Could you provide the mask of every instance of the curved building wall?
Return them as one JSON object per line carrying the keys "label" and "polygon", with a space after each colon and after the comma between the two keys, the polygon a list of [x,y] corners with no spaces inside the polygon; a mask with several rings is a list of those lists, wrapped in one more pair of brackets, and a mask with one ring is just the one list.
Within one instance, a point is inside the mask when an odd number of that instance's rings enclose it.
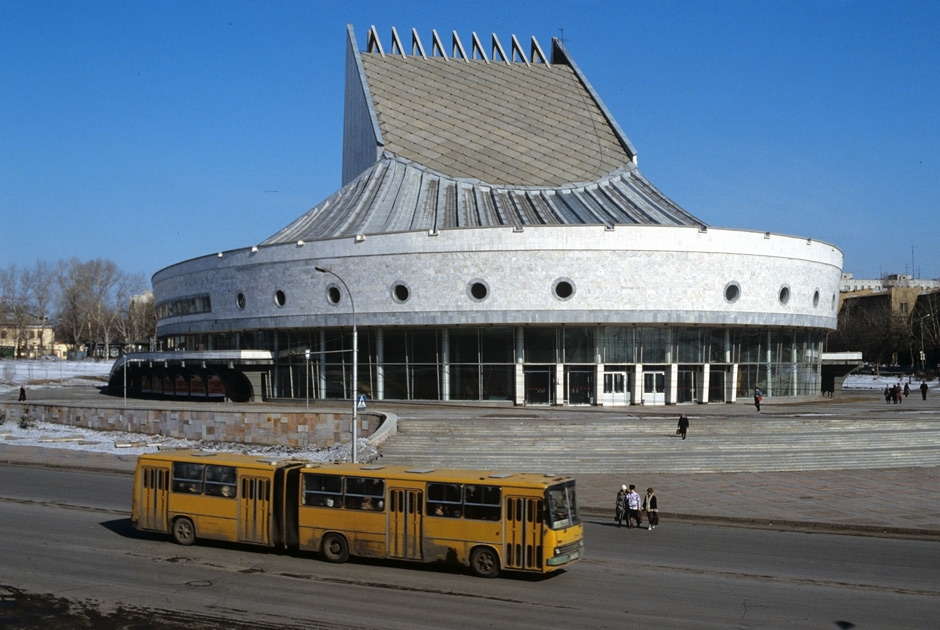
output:
{"label": "curved building wall", "polygon": [[[835,328],[842,253],[831,245],[807,239],[744,231],[658,226],[544,226],[524,229],[483,228],[389,234],[249,248],[186,261],[163,270],[153,278],[161,341],[192,361],[191,353],[266,349],[272,358],[262,387],[265,397],[349,398],[351,394],[351,325],[359,327],[359,391],[377,399],[509,400],[519,404],[647,404],[730,401],[760,386],[768,396],[806,396],[819,392],[819,354],[824,331]],[[356,312],[341,281],[316,267],[332,269],[351,289]]]}
{"label": "curved building wall", "polygon": [[[365,240],[342,239],[237,250],[184,262],[158,272],[153,279],[161,336],[222,331],[352,325],[352,311],[343,289],[339,301],[331,302],[328,289],[334,284],[341,289],[334,277],[314,271],[315,265],[330,268],[351,287],[359,326],[522,324],[674,324],[774,326],[835,329],[842,254],[832,245],[807,239],[744,231],[658,226],[567,226],[549,227],[446,230],[437,234],[407,233],[368,236]],[[168,303],[208,295],[210,311],[166,317]],[[569,283],[571,295],[560,295],[552,289],[559,281]]]}

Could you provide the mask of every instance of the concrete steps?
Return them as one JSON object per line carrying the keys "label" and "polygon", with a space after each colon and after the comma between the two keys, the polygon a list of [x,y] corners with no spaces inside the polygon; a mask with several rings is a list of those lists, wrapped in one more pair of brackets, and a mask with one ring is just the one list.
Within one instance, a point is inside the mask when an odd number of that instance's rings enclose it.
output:
{"label": "concrete steps", "polygon": [[398,434],[379,447],[385,463],[393,464],[592,474],[627,470],[660,473],[758,472],[940,466],[940,419],[931,414],[900,419],[795,416],[748,418],[694,418],[685,442],[675,435],[675,418],[589,416],[584,419],[453,417],[437,419],[398,418]]}

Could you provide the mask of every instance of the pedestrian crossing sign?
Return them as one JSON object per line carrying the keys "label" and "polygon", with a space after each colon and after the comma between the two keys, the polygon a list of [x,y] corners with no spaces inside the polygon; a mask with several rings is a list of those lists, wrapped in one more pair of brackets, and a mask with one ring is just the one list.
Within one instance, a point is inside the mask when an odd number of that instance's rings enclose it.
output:
{"label": "pedestrian crossing sign", "polygon": [[357,409],[362,410],[366,409],[366,395],[361,393],[358,397],[357,402]]}

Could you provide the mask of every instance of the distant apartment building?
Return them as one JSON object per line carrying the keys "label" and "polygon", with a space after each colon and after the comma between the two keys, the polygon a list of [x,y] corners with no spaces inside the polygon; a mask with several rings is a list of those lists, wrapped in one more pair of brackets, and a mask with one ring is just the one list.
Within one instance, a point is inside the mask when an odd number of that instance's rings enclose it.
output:
{"label": "distant apartment building", "polygon": [[878,279],[855,279],[852,273],[842,272],[840,284],[840,308],[848,300],[871,305],[887,301],[891,312],[903,315],[909,315],[915,312],[920,297],[940,292],[940,279],[919,279],[906,274],[890,274]]}
{"label": "distant apartment building", "polygon": [[919,279],[906,274],[892,274],[876,279],[855,279],[852,273],[843,272],[841,275],[840,286],[840,293],[853,293],[863,291],[879,292],[894,288],[918,288],[927,291],[932,291],[940,289],[940,279]]}
{"label": "distant apartment building", "polygon": [[52,353],[54,344],[54,332],[50,323],[43,319],[29,318],[25,320],[14,317],[13,313],[2,313],[0,317],[0,358],[38,358]]}

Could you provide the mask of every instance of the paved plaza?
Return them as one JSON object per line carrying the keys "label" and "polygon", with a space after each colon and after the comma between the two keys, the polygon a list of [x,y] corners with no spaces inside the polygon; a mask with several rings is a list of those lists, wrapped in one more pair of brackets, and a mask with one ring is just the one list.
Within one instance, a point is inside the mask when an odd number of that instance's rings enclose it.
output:
{"label": "paved plaza", "polygon": [[[851,393],[837,399],[785,405],[765,405],[759,415],[751,404],[608,408],[519,408],[505,405],[371,404],[371,410],[392,413],[398,418],[399,432],[380,448],[389,450],[388,463],[398,463],[395,452],[421,437],[422,426],[431,420],[466,425],[468,418],[489,419],[475,428],[486,433],[493,426],[506,427],[508,438],[497,437],[487,449],[487,456],[538,457],[538,445],[521,447],[511,439],[518,427],[535,427],[545,435],[560,429],[584,436],[598,435],[614,424],[623,435],[613,450],[598,459],[591,449],[571,449],[560,472],[578,477],[580,503],[587,518],[600,520],[612,516],[614,496],[620,485],[634,483],[641,492],[653,486],[659,499],[662,526],[677,520],[752,527],[767,527],[880,535],[940,538],[940,397],[932,393],[925,402],[913,395],[900,405],[886,405],[878,393]],[[68,467],[132,472],[136,456],[21,446],[0,442],[0,463]],[[824,460],[826,468],[804,465],[813,469],[760,470],[779,466],[771,456],[773,451],[790,450],[784,461],[798,461],[810,450],[807,462],[819,461],[820,444],[832,443],[833,459]],[[102,406],[101,394],[67,390],[49,390],[48,402],[92,403]],[[686,442],[672,434],[678,413],[687,413],[693,422]],[[654,464],[677,453],[675,461],[688,460],[693,471],[672,472]],[[165,408],[188,403],[163,401],[130,401],[126,404]],[[792,430],[800,421],[799,440],[789,446],[782,430]],[[730,472],[714,470],[722,464],[715,454],[728,457]],[[730,436],[747,432],[749,439],[735,442]],[[290,403],[274,403],[276,409],[291,408]],[[696,465],[708,468],[712,472],[694,472]],[[630,448],[641,442],[642,456]],[[451,439],[454,449],[462,449],[458,439]],[[843,444],[841,436],[851,433],[850,441]],[[108,404],[123,405],[121,399],[111,399]]]}

